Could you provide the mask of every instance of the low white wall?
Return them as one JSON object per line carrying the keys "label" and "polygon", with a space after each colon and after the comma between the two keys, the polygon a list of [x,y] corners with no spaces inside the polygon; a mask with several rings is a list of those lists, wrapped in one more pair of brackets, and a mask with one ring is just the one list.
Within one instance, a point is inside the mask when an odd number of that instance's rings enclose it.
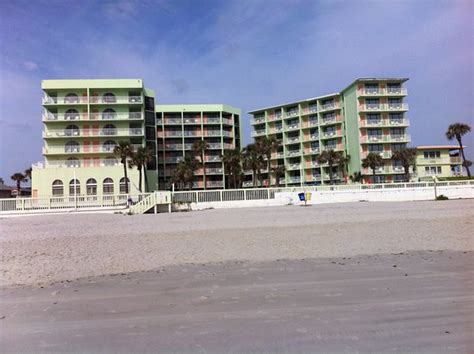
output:
{"label": "low white wall", "polygon": [[[309,191],[305,193],[311,193],[311,200],[306,203],[308,204],[334,203],[345,202],[370,201],[372,202],[381,201],[406,201],[429,200],[434,200],[435,195],[433,186],[425,188],[388,189],[372,190],[353,190],[345,191],[341,190],[335,191]],[[446,196],[450,199],[474,198],[474,186],[468,185],[464,186],[455,186],[437,187],[437,192],[438,196],[442,194]],[[286,201],[291,201],[292,204],[304,204],[299,199],[298,192],[283,192],[274,194],[276,198]]]}
{"label": "low white wall", "polygon": [[276,199],[254,200],[247,200],[216,202],[208,202],[192,203],[188,204],[182,203],[181,204],[175,203],[173,205],[173,211],[203,210],[210,209],[236,208],[253,207],[278,206],[291,204],[291,200],[288,198],[274,198]]}

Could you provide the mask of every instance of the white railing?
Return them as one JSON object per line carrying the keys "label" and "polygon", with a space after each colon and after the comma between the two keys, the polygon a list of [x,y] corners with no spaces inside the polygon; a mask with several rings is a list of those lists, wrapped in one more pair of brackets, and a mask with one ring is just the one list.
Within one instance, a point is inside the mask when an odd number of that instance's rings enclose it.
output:
{"label": "white railing", "polygon": [[91,97],[77,95],[77,97],[68,97],[64,96],[56,97],[46,96],[42,99],[43,104],[66,104],[64,105],[85,104],[89,103],[92,104],[105,104],[128,103],[132,104],[137,103],[142,103],[143,101],[142,96],[89,96]]}
{"label": "white railing", "polygon": [[90,129],[50,129],[43,131],[43,138],[56,138],[80,137],[89,136],[93,137],[98,136],[138,136],[143,135],[143,128],[129,128],[125,129],[121,128],[102,128],[96,129],[92,128]]}
{"label": "white railing", "polygon": [[386,104],[380,103],[371,103],[367,104],[363,104],[358,107],[362,111],[387,111],[385,110],[391,111],[408,110],[409,108],[407,103],[390,103]]}
{"label": "white railing", "polygon": [[[123,207],[127,205],[128,196],[125,194],[116,194],[112,195],[84,195],[72,196],[57,196],[41,198],[16,198],[0,199],[0,212],[23,213],[40,211],[61,210],[69,210],[91,208],[100,208]],[[131,196],[133,202],[136,202],[147,196],[147,194],[139,194]]]}
{"label": "white railing", "polygon": [[[82,167],[86,168],[91,167],[106,167],[117,166],[121,164],[119,159],[115,157],[112,157],[108,159],[91,159],[87,160],[83,159],[65,160],[51,160],[44,162],[40,162],[33,164],[33,169],[61,168],[77,168]],[[92,149],[91,152],[95,152]]]}
{"label": "white railing", "polygon": [[[171,205],[171,192],[163,191],[156,191],[152,193],[141,199],[136,203],[130,206],[129,212],[132,214],[142,214],[153,208],[158,205]],[[171,208],[169,206],[168,212],[171,212]]]}
{"label": "white railing", "polygon": [[126,120],[143,119],[143,116],[141,112],[131,112],[127,113],[119,112],[114,113],[110,112],[94,113],[70,113],[54,114],[49,112],[43,114],[43,121],[47,122],[54,121],[78,121],[101,120],[105,121],[112,120]]}
{"label": "white railing", "polygon": [[[219,202],[243,200],[252,200],[275,199],[275,193],[282,192],[321,191],[351,191],[370,190],[393,189],[409,189],[434,188],[434,182],[413,182],[409,183],[362,184],[350,184],[315,186],[268,188],[258,188],[218,190],[208,191],[177,191],[171,193],[171,199],[173,203],[185,202],[189,203],[212,202]],[[127,195],[123,194],[117,195],[91,196],[78,196],[35,198],[12,198],[0,199],[0,212],[21,213],[35,211],[62,210],[82,208],[123,207],[127,204]],[[451,181],[437,182],[436,185],[440,187],[451,186],[474,186],[474,180],[461,180],[457,181]],[[149,194],[133,195],[131,199],[135,202],[145,199]]]}
{"label": "white railing", "polygon": [[407,93],[407,89],[405,88],[399,87],[401,88],[372,88],[374,89],[369,88],[365,88],[358,90],[358,94],[361,95],[375,96],[378,95],[406,95]]}

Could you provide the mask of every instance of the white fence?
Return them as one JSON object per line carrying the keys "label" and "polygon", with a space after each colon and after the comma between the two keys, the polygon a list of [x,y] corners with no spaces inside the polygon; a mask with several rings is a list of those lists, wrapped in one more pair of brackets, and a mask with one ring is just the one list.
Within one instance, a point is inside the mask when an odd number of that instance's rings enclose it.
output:
{"label": "white fence", "polygon": [[[401,183],[379,184],[362,184],[344,185],[322,186],[291,187],[271,188],[244,189],[222,190],[198,191],[181,191],[172,193],[172,203],[201,203],[224,202],[262,200],[275,199],[275,194],[280,193],[315,192],[358,191],[375,191],[392,190],[407,191],[422,190],[428,188],[434,189],[434,182],[418,182],[414,183]],[[474,180],[463,180],[459,181],[436,182],[438,188],[453,186],[470,186],[474,187]]]}
{"label": "white fence", "polygon": [[[265,188],[197,191],[179,191],[171,193],[171,202],[177,206],[181,204],[190,204],[199,205],[203,208],[208,207],[237,207],[265,205],[280,205],[296,199],[299,192],[313,192],[318,202],[333,202],[367,200],[421,200],[434,199],[434,182],[417,182],[415,183],[372,184],[362,184],[347,185]],[[19,214],[24,213],[86,209],[118,208],[127,206],[127,194],[118,194],[120,195],[35,198],[14,198],[0,199],[0,214]],[[474,180],[436,182],[438,194],[444,194],[451,198],[474,198]],[[131,196],[134,203],[141,201],[151,194],[150,193]]]}
{"label": "white fence", "polygon": [[[82,209],[93,208],[91,209],[106,208],[114,208],[125,207],[127,204],[128,196],[124,194],[117,194],[119,195],[89,196],[77,196],[38,198],[12,198],[0,199],[0,213],[7,214],[27,213],[53,211],[62,211]],[[145,198],[148,194],[137,195],[131,196],[133,202],[137,202]]]}

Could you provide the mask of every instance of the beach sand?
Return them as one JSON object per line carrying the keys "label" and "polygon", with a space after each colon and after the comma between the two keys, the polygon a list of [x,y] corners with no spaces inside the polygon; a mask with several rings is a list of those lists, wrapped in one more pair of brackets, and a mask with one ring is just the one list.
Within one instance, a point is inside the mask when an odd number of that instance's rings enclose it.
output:
{"label": "beach sand", "polygon": [[151,270],[170,265],[212,263],[236,260],[258,262],[282,259],[294,260],[314,258],[347,257],[359,255],[389,254],[417,250],[473,251],[474,200],[449,200],[449,201],[356,203],[317,205],[308,207],[292,206],[212,210],[152,215],[75,214],[34,216],[0,219],[0,286],[5,287],[23,285],[47,285],[55,282],[111,274]]}

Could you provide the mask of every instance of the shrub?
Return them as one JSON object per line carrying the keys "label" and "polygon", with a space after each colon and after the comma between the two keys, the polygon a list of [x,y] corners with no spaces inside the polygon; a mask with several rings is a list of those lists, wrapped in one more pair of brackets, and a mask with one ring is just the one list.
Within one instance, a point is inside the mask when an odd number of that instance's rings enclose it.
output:
{"label": "shrub", "polygon": [[441,194],[442,195],[437,196],[436,199],[437,200],[446,200],[450,199],[448,197]]}

